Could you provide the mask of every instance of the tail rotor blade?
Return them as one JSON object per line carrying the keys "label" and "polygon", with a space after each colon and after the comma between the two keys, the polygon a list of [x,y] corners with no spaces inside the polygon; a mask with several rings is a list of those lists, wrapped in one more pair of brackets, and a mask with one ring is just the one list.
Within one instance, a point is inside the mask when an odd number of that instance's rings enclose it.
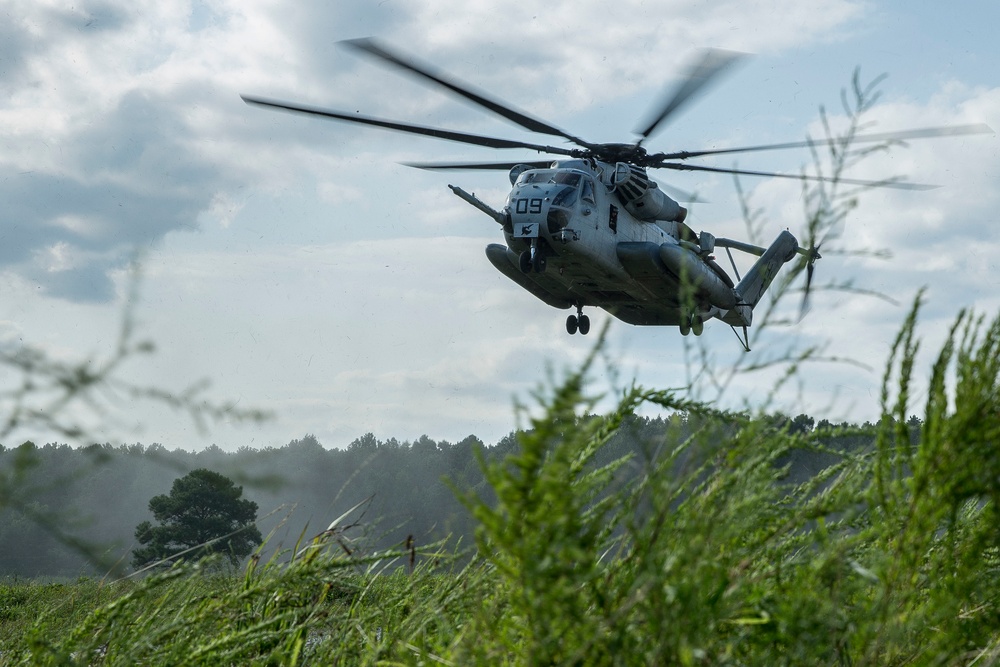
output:
{"label": "tail rotor blade", "polygon": [[815,263],[817,259],[821,258],[819,251],[819,245],[810,247],[806,268],[806,282],[799,314],[799,321],[801,321],[810,308],[810,302],[811,286],[815,269]]}

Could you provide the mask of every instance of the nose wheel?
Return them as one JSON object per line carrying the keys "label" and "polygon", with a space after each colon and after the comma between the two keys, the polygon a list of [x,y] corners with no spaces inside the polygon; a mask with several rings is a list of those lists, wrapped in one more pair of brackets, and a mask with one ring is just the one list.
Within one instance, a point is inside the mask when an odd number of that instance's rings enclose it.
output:
{"label": "nose wheel", "polygon": [[532,260],[530,251],[526,250],[521,252],[519,256],[519,267],[522,273],[529,274],[532,270]]}
{"label": "nose wheel", "polygon": [[572,335],[578,332],[582,335],[586,335],[590,330],[590,318],[582,313],[582,305],[577,304],[577,315],[569,315],[566,321],[566,328],[568,333]]}
{"label": "nose wheel", "polygon": [[521,272],[527,274],[532,272],[539,273],[545,272],[547,261],[546,255],[544,250],[539,244],[537,239],[532,239],[532,244],[530,250],[524,250],[519,256],[519,268]]}

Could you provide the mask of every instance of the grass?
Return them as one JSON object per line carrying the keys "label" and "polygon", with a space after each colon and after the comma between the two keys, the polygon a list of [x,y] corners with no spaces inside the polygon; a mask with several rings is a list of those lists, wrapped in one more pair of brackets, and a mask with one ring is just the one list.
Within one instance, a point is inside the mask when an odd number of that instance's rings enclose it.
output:
{"label": "grass", "polygon": [[110,586],[89,578],[82,578],[72,583],[48,583],[28,581],[14,581],[0,584],[0,664],[11,661],[11,655],[25,649],[34,642],[35,635],[46,634],[55,637],[64,637],[85,620],[97,609],[114,601],[133,587],[133,582],[123,582]]}
{"label": "grass", "polygon": [[[0,587],[0,660],[9,664],[379,664],[512,664],[993,665],[1000,655],[1000,459],[996,444],[1000,429],[1000,318],[990,323],[962,312],[932,368],[922,431],[913,434],[906,425],[917,349],[915,305],[895,344],[885,376],[882,419],[874,449],[828,452],[821,431],[791,432],[770,420],[722,413],[668,393],[632,388],[609,415],[592,416],[595,398],[586,394],[587,366],[543,393],[517,449],[501,462],[481,462],[490,489],[486,497],[458,490],[477,522],[476,547],[465,554],[447,545],[368,555],[342,548],[343,516],[318,538],[239,573],[221,571],[209,561],[185,563],[136,581],[66,584],[14,583]],[[644,402],[687,411],[697,427],[686,440],[650,443],[644,455],[598,464],[599,454],[629,415]],[[781,461],[802,448],[826,451],[832,464],[798,485],[785,479]]]}

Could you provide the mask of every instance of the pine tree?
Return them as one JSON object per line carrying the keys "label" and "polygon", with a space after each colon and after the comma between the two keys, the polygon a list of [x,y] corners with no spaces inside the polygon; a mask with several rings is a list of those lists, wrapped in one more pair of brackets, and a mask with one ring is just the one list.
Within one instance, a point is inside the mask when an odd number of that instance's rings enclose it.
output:
{"label": "pine tree", "polygon": [[198,469],[174,481],[170,494],[154,496],[149,502],[149,508],[159,525],[145,521],[136,526],[135,537],[142,546],[133,551],[133,565],[136,569],[161,560],[170,560],[179,555],[189,558],[218,553],[226,556],[234,566],[263,541],[261,535],[255,524],[258,506],[255,502],[242,498],[243,489],[224,475],[205,469]]}

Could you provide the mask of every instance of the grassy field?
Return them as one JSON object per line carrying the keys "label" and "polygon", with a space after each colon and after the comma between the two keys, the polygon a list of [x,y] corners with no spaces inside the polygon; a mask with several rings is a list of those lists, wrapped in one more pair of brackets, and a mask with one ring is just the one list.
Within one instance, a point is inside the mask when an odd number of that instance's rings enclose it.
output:
{"label": "grassy field", "polygon": [[[996,514],[1000,495],[1000,319],[989,325],[963,313],[932,369],[921,431],[913,433],[906,423],[916,350],[916,306],[897,340],[885,377],[882,419],[874,449],[830,452],[832,464],[802,484],[786,480],[780,462],[796,451],[825,449],[816,432],[792,433],[766,419],[724,414],[664,392],[632,389],[610,415],[591,416],[596,401],[586,393],[586,368],[545,392],[516,452],[500,462],[481,462],[492,493],[485,499],[456,489],[477,521],[476,545],[441,545],[370,554],[344,534],[350,511],[319,536],[265,562],[252,561],[245,571],[226,573],[210,562],[184,564],[140,578],[112,583],[86,580],[68,584],[10,583],[0,586],[0,662],[7,664],[317,664],[804,665],[993,665],[1000,654],[1000,518]],[[686,441],[651,443],[645,455],[596,464],[603,446],[635,409],[646,402],[688,412],[700,426]],[[642,471],[634,483],[621,486],[617,472],[626,466]]]}

